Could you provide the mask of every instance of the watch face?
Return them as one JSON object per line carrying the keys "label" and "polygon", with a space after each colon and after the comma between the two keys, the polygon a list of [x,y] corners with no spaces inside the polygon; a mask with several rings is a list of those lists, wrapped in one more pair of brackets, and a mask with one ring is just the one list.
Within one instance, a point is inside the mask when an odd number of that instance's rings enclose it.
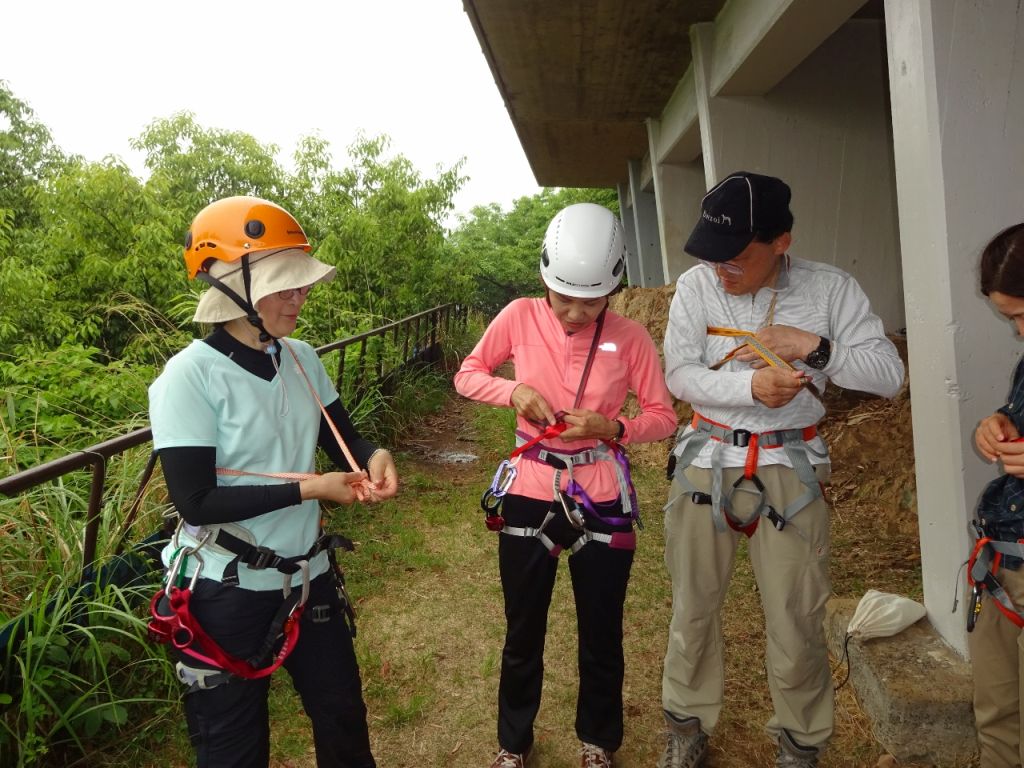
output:
{"label": "watch face", "polygon": [[805,362],[811,367],[820,370],[827,366],[831,353],[831,346],[828,339],[822,337],[820,344],[817,348],[807,355]]}

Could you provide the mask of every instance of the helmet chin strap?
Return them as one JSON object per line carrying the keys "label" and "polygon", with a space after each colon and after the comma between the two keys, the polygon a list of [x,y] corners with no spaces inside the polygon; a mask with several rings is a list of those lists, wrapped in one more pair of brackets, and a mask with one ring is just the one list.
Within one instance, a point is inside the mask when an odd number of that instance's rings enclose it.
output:
{"label": "helmet chin strap", "polygon": [[269,354],[275,354],[277,350],[277,339],[267,331],[260,316],[251,300],[251,271],[249,261],[249,254],[242,256],[242,272],[246,299],[220,280],[214,277],[208,271],[201,271],[196,274],[196,278],[205,282],[215,289],[219,290],[238,305],[246,314],[246,320],[259,331],[259,343],[269,344],[265,351]]}

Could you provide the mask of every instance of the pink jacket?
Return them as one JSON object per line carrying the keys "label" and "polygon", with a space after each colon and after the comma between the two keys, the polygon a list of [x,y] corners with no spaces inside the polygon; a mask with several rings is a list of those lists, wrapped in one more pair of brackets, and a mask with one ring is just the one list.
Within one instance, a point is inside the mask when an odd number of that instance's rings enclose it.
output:
{"label": "pink jacket", "polygon": [[[492,321],[471,354],[465,358],[453,381],[458,392],[471,399],[499,406],[509,406],[512,392],[520,382],[535,388],[555,411],[572,408],[597,324],[568,336],[544,298],[525,298],[512,301]],[[676,417],[653,340],[641,324],[608,311],[586,389],[579,407],[599,412],[610,419],[620,418],[626,426],[622,444],[660,440],[671,435],[676,427]],[[613,462],[601,461],[574,469],[574,477],[596,503],[617,500],[619,489]],[[518,465],[518,475],[508,492],[542,500],[552,499],[554,467],[524,458]],[[544,443],[549,449],[567,451],[592,447],[600,441],[555,439]],[[635,393],[642,413],[630,420],[620,413],[629,390]],[[514,361],[515,380],[492,376],[492,372],[506,360]],[[534,437],[541,430],[518,417],[517,429]],[[569,473],[562,472],[561,487],[565,489]]]}

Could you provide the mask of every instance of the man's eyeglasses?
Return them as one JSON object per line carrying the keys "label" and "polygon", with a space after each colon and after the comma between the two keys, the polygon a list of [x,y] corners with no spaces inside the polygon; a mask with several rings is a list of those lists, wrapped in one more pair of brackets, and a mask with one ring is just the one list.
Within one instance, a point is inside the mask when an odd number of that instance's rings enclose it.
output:
{"label": "man's eyeglasses", "polygon": [[732,276],[738,276],[744,274],[744,269],[741,265],[730,262],[714,262],[703,260],[700,262],[707,267],[715,271],[720,270]]}
{"label": "man's eyeglasses", "polygon": [[310,291],[313,285],[309,285],[294,289],[289,289],[278,291],[276,295],[283,300],[287,300],[292,298],[297,294],[300,296],[305,297]]}

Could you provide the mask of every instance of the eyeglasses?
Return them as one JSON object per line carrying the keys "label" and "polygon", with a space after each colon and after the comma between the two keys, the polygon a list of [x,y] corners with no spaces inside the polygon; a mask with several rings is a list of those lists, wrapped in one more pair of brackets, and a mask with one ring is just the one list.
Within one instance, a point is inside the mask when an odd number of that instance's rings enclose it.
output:
{"label": "eyeglasses", "polygon": [[309,285],[298,288],[279,291],[276,294],[280,299],[285,300],[291,299],[295,294],[304,297],[310,292],[312,285]]}
{"label": "eyeglasses", "polygon": [[744,270],[743,266],[728,261],[726,262],[713,262],[704,260],[700,260],[703,265],[717,272],[719,269],[728,274],[734,276],[738,276],[743,274]]}

